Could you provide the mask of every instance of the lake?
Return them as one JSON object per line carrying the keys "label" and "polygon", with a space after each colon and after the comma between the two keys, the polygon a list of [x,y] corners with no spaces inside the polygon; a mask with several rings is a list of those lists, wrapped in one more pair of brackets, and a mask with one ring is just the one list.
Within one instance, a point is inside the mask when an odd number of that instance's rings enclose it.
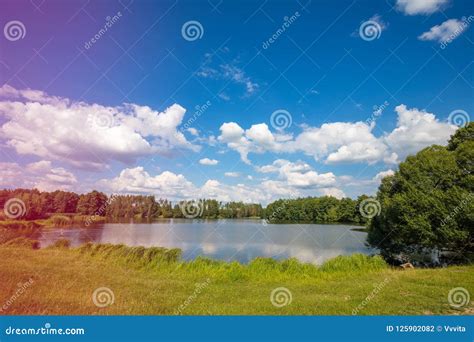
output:
{"label": "lake", "polygon": [[74,247],[87,242],[122,244],[133,246],[180,248],[183,252],[183,259],[188,260],[201,256],[222,260],[246,263],[257,257],[269,257],[277,259],[285,259],[294,257],[304,262],[319,264],[330,258],[340,255],[349,255],[355,253],[373,254],[377,251],[365,246],[366,233],[353,230],[361,227],[339,224],[265,224],[260,220],[199,220],[169,219],[146,223],[107,223],[86,228],[64,228],[44,229],[41,233],[39,240],[42,247],[48,246],[60,238],[69,239]]}

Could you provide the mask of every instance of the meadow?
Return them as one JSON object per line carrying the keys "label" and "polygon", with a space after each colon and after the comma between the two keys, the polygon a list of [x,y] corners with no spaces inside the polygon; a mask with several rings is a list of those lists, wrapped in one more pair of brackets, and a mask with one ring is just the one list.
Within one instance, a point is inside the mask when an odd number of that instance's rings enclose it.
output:
{"label": "meadow", "polygon": [[[246,265],[235,262],[224,262],[201,258],[187,262],[180,260],[180,249],[129,247],[122,245],[98,244],[87,244],[71,249],[67,240],[60,240],[53,246],[37,250],[33,241],[25,238],[16,238],[0,246],[0,309],[2,315],[178,315],[405,315],[474,314],[470,305],[455,309],[448,303],[448,293],[453,288],[462,287],[474,294],[474,265],[424,269],[404,269],[388,266],[379,255],[371,257],[359,254],[331,259],[320,266],[302,263],[294,259],[279,261],[260,257]],[[108,288],[110,298],[92,299],[98,288]],[[283,287],[288,291],[275,298],[271,299],[272,291]]]}

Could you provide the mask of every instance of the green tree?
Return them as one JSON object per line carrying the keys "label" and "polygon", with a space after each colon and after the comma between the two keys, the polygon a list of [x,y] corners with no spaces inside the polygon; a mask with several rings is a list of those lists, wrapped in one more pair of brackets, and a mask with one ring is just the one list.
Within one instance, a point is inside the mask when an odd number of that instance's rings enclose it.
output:
{"label": "green tree", "polygon": [[368,240],[371,245],[380,249],[382,254],[389,260],[411,260],[420,254],[435,254],[442,257],[450,253],[452,259],[453,253],[457,254],[457,259],[469,257],[473,252],[474,212],[474,202],[472,168],[473,138],[472,132],[474,124],[470,123],[467,127],[458,130],[451,138],[447,148],[435,145],[424,149],[400,164],[399,169],[394,175],[383,179],[378,191],[377,198],[381,205],[381,213],[370,222]]}
{"label": "green tree", "polygon": [[106,208],[107,196],[104,194],[95,190],[86,194],[80,195],[77,205],[77,213],[84,215],[94,215],[105,216]]}

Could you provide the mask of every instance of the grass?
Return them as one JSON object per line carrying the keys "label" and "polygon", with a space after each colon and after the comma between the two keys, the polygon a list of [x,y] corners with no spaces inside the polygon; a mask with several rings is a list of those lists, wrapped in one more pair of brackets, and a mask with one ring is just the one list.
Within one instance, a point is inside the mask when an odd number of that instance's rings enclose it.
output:
{"label": "grass", "polygon": [[106,222],[107,218],[100,216],[83,215],[73,214],[75,215],[67,214],[55,214],[50,217],[45,219],[23,220],[0,220],[0,228],[11,229],[22,229],[62,227],[64,228],[71,227],[74,225],[88,225],[96,223],[102,223]]}
{"label": "grass", "polygon": [[[221,315],[226,314],[255,315],[351,315],[356,307],[360,315],[423,314],[473,314],[472,306],[454,310],[450,307],[447,298],[450,288],[463,287],[474,295],[474,266],[453,266],[448,268],[403,270],[389,267],[381,258],[356,255],[332,259],[319,267],[292,259],[281,261],[264,258],[257,258],[247,265],[200,258],[190,262],[180,261],[180,250],[176,249],[133,247],[105,244],[86,244],[77,248],[69,248],[68,241],[59,241],[56,245],[35,251],[25,240],[11,242],[0,246],[0,306],[1,314],[40,314],[159,315],[187,314],[194,315]],[[93,304],[92,294],[99,287],[107,287],[113,291],[115,300],[112,305],[101,308]],[[291,292],[292,300],[290,304],[280,308],[272,305],[270,298],[272,290],[279,287],[285,287]],[[380,289],[374,297],[361,307],[361,303],[376,289]],[[30,284],[17,296],[19,285],[24,284],[31,279]],[[10,303],[5,308],[3,303]]]}

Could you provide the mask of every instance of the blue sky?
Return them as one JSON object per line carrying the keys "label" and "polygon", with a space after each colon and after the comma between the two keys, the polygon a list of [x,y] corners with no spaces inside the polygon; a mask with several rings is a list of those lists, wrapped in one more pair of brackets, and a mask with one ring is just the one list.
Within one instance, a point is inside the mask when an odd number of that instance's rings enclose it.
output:
{"label": "blue sky", "polygon": [[[107,192],[148,193],[175,199],[204,196],[227,200],[269,201],[279,197],[312,195],[357,196],[363,193],[374,194],[381,177],[392,172],[407,155],[433,143],[444,144],[456,128],[455,116],[465,123],[473,112],[473,11],[473,2],[448,0],[338,1],[267,1],[258,3],[251,1],[103,1],[96,3],[84,1],[60,2],[46,1],[3,1],[0,20],[4,33],[0,40],[0,103],[2,187],[33,186],[48,190],[60,188],[83,192],[96,188]],[[183,27],[190,21],[197,22],[198,37],[183,35]],[[283,129],[270,119],[275,111],[278,118],[291,119],[291,125]],[[20,39],[6,29],[20,21]],[[359,30],[368,25],[369,32]]]}

